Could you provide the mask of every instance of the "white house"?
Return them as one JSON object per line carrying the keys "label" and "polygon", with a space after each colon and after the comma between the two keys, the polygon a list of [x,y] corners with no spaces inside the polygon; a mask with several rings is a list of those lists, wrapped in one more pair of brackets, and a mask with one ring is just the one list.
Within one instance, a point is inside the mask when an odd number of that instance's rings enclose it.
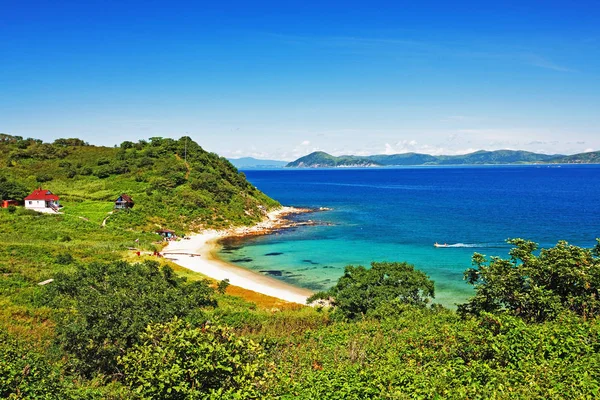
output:
{"label": "white house", "polygon": [[59,207],[59,197],[55,195],[49,190],[39,188],[34,190],[31,194],[24,198],[25,208],[31,209],[39,212],[52,213],[58,213]]}

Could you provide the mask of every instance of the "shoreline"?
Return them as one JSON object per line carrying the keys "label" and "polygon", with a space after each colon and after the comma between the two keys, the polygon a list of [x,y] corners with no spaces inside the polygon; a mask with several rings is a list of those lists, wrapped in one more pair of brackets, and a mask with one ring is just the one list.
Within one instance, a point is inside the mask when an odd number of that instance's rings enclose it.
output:
{"label": "shoreline", "polygon": [[236,286],[293,303],[306,305],[306,299],[315,293],[307,289],[300,288],[276,279],[226,262],[218,258],[217,253],[220,247],[219,240],[230,237],[239,237],[269,234],[276,230],[303,225],[310,225],[311,223],[298,224],[284,218],[289,215],[313,212],[316,210],[290,207],[282,207],[267,214],[264,220],[250,227],[240,227],[223,230],[207,230],[190,235],[190,239],[187,239],[171,242],[161,251],[165,258],[183,267],[219,281],[227,279],[231,285]]}

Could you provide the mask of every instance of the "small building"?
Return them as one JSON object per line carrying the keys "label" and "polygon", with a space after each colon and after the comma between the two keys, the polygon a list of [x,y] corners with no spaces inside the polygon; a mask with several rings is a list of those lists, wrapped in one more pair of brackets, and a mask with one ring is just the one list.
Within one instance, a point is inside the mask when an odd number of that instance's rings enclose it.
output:
{"label": "small building", "polygon": [[49,190],[38,188],[25,198],[24,201],[25,208],[40,212],[49,213],[58,213],[60,205],[58,196],[54,194]]}
{"label": "small building", "polygon": [[7,208],[10,206],[18,206],[19,204],[19,202],[15,200],[2,200],[1,203],[1,208]]}
{"label": "small building", "polygon": [[119,196],[115,202],[114,210],[115,209],[128,209],[133,208],[134,204],[133,200],[130,196],[126,194],[123,194]]}
{"label": "small building", "polygon": [[174,231],[167,229],[161,229],[156,231],[156,233],[160,235],[167,240],[176,238],[176,235]]}

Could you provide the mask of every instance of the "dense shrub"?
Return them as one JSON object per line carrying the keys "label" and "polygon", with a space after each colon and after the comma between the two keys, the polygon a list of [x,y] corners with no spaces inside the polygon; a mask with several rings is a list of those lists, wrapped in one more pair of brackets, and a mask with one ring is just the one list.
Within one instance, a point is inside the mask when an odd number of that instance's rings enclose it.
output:
{"label": "dense shrub", "polygon": [[53,180],[53,178],[51,175],[44,173],[36,175],[36,178],[35,178],[37,182],[42,183],[47,182]]}
{"label": "dense shrub", "polygon": [[458,308],[462,315],[504,311],[530,321],[542,321],[554,318],[565,311],[571,311],[585,317],[600,315],[600,241],[594,250],[586,249],[570,245],[562,240],[553,248],[541,250],[539,256],[534,255],[538,244],[521,239],[515,239],[508,242],[516,246],[510,252],[510,259],[495,257],[488,263],[485,257],[479,254],[473,256],[474,267],[465,272],[466,281],[475,286],[476,295]]}
{"label": "dense shrub", "polygon": [[174,317],[201,316],[200,307],[216,305],[212,297],[213,291],[204,280],[188,283],[182,278],[177,277],[169,267],[164,266],[159,270],[158,263],[147,261],[141,264],[130,264],[123,262],[108,264],[93,263],[88,266],[78,266],[76,272],[72,274],[58,273],[49,289],[51,298],[56,306],[71,306],[75,312],[65,312],[59,320],[56,330],[58,343],[69,353],[75,356],[74,364],[78,370],[89,375],[96,371],[107,373],[116,373],[116,357],[122,354],[139,340],[139,335],[148,324],[167,321]]}
{"label": "dense shrub", "polygon": [[74,260],[71,254],[67,253],[61,253],[63,254],[59,254],[56,258],[56,263],[62,265],[64,265],[71,264]]}
{"label": "dense shrub", "polygon": [[26,186],[20,183],[10,180],[3,176],[0,176],[0,199],[10,199],[20,201],[29,194],[29,192]]}
{"label": "dense shrub", "polygon": [[53,366],[38,352],[19,341],[15,337],[0,328],[0,397],[6,399],[30,399],[34,398],[55,399],[64,399],[62,394],[64,390],[60,369]]}
{"label": "dense shrub", "polygon": [[194,327],[176,318],[173,322],[149,326],[141,336],[141,342],[118,360],[123,367],[126,382],[145,399],[237,399],[260,398],[268,379],[265,360],[266,355],[261,345],[249,339],[235,335],[230,328],[208,325]]}
{"label": "dense shrub", "polygon": [[417,270],[411,265],[407,263],[389,262],[373,262],[370,269],[360,266],[346,266],[343,276],[339,278],[337,284],[327,291],[316,294],[308,299],[308,303],[320,299],[329,301],[336,308],[336,312],[350,319],[355,319],[375,310],[382,305],[392,301],[417,306],[425,306],[434,296],[434,283],[422,272]]}

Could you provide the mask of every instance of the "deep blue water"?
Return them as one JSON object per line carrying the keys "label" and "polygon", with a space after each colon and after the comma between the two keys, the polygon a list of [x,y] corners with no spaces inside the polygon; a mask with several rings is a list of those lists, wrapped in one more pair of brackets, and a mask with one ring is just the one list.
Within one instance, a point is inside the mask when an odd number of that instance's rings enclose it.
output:
{"label": "deep blue water", "polygon": [[[490,167],[424,167],[389,169],[322,169],[246,170],[247,177],[256,187],[285,205],[331,208],[333,210],[298,217],[329,223],[333,225],[299,227],[274,235],[252,238],[228,244],[221,253],[222,258],[240,265],[313,290],[324,289],[334,284],[346,264],[367,265],[372,261],[407,261],[424,271],[436,282],[436,301],[449,306],[464,301],[473,291],[463,280],[463,270],[468,269],[473,252],[506,257],[509,247],[505,239],[519,237],[529,239],[548,247],[563,239],[580,246],[592,247],[600,233],[600,166],[494,166]],[[446,243],[456,247],[434,248],[433,242]]]}

